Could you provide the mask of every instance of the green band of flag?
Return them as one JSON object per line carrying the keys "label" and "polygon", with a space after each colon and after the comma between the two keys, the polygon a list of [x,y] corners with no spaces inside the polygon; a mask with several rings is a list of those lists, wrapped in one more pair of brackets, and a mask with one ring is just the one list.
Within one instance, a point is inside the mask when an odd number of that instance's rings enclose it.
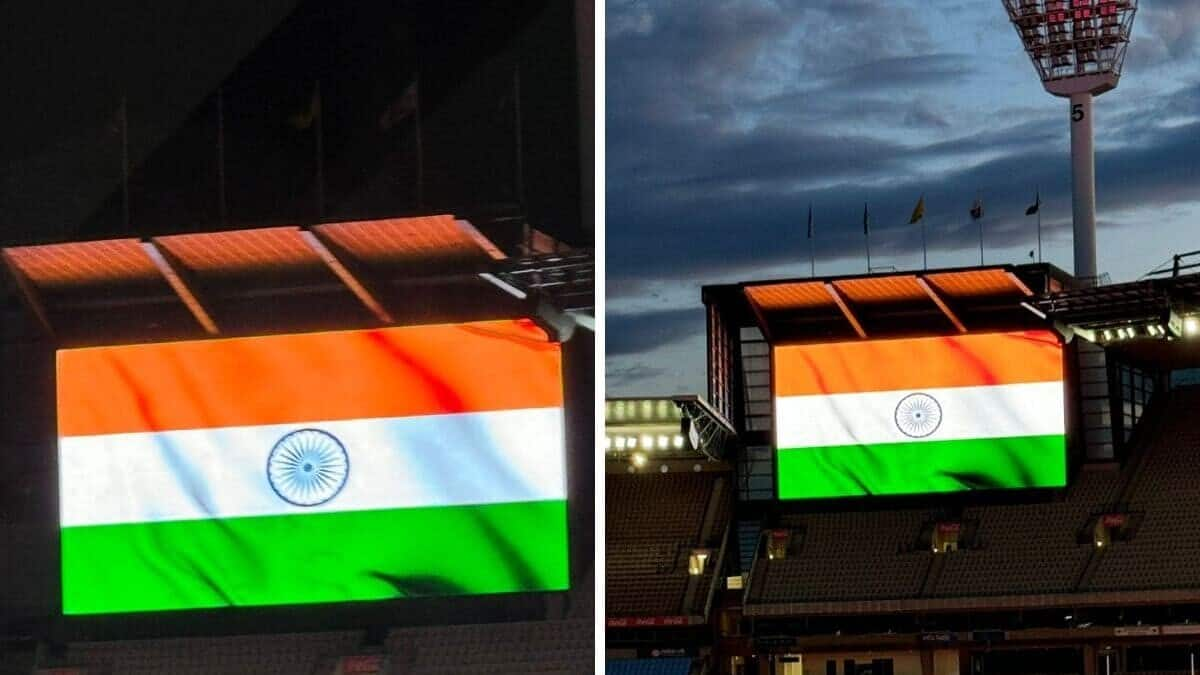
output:
{"label": "green band of flag", "polygon": [[568,588],[566,501],[549,501],[307,514],[68,527],[61,530],[64,613],[71,615],[218,607],[281,605],[554,590]]}
{"label": "green band of flag", "polygon": [[780,449],[778,453],[778,496],[782,499],[804,499],[852,496],[934,493],[979,489],[1059,487],[1066,485],[1065,436],[1056,435]]}

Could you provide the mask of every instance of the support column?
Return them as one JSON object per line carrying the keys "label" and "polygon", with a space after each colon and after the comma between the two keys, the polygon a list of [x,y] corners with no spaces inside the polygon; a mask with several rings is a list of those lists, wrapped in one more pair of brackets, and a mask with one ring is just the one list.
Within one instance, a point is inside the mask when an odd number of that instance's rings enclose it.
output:
{"label": "support column", "polygon": [[1097,277],[1096,250],[1095,160],[1094,153],[1092,113],[1093,95],[1089,92],[1071,94],[1070,101],[1070,116],[1073,189],[1072,193],[1074,248],[1074,273],[1076,277]]}

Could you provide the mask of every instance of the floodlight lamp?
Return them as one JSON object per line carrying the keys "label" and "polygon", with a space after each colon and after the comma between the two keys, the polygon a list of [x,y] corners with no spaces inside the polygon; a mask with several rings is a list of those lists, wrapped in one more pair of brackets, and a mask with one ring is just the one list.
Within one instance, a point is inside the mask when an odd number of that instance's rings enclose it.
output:
{"label": "floodlight lamp", "polygon": [[1184,335],[1190,337],[1200,334],[1200,319],[1194,316],[1184,317],[1183,323]]}
{"label": "floodlight lamp", "polygon": [[1065,97],[1085,92],[1097,95],[1115,88],[1119,80],[1138,2],[1134,0],[1002,0],[1010,19],[1046,90],[1052,94]]}

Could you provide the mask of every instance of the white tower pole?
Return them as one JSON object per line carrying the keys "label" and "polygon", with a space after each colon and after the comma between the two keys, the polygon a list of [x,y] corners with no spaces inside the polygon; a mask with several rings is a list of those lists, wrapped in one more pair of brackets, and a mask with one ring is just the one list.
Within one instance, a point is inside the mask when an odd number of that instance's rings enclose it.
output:
{"label": "white tower pole", "polygon": [[1095,182],[1092,107],[1094,97],[1117,87],[1139,0],[1001,0],[1046,90],[1051,94],[1070,99],[1069,115],[1071,131],[1074,273],[1077,278],[1096,280],[1098,273],[1097,268]]}
{"label": "white tower pole", "polygon": [[1093,93],[1081,92],[1070,95],[1070,118],[1073,192],[1072,190],[1074,233],[1074,273],[1076,277],[1094,279],[1097,275],[1095,168],[1092,113]]}

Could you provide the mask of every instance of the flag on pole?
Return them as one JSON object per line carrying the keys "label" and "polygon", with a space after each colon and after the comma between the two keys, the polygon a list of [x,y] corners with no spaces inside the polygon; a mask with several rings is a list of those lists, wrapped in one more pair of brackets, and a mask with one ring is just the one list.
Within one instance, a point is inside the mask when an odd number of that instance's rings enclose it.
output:
{"label": "flag on pole", "polygon": [[970,209],[970,214],[973,219],[978,220],[983,217],[983,203],[981,197],[977,197]]}
{"label": "flag on pole", "polygon": [[864,234],[869,234],[869,224],[870,226],[868,205],[865,201],[864,204],[864,211],[863,218]]}
{"label": "flag on pole", "polygon": [[568,587],[561,348],[529,320],[500,321],[62,350],[57,353],[62,610],[69,615],[217,607],[342,602],[407,597],[563,590]]}
{"label": "flag on pole", "polygon": [[810,202],[808,213],[807,228],[807,238],[812,239],[814,234],[813,215],[813,210]]}
{"label": "flag on pole", "polygon": [[1038,213],[1040,208],[1040,191],[1037,191],[1035,198],[1035,203],[1026,208],[1025,215],[1033,215]]}
{"label": "flag on pole", "polygon": [[909,224],[916,224],[922,219],[925,213],[925,207],[923,193],[919,199],[910,217]]}

